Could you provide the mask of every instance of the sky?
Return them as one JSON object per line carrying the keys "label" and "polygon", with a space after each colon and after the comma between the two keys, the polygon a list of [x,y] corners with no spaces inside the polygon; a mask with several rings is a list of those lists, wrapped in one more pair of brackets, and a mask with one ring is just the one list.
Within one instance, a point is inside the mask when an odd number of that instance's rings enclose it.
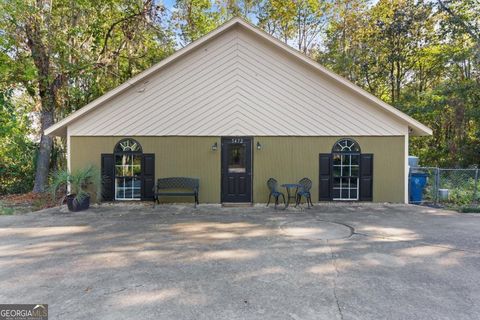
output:
{"label": "sky", "polygon": [[160,1],[168,8],[171,9],[173,6],[175,2],[175,0],[162,0],[164,1]]}

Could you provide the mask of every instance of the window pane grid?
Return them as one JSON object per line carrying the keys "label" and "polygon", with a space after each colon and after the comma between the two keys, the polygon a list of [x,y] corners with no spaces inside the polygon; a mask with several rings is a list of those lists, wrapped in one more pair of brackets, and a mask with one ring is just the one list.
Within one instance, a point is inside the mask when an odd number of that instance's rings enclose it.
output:
{"label": "window pane grid", "polygon": [[116,200],[140,200],[140,194],[141,188],[137,182],[140,182],[140,180],[136,178],[124,177],[116,177]]}
{"label": "window pane grid", "polygon": [[333,156],[333,200],[358,200],[359,176],[359,154],[339,153],[334,153]]}
{"label": "window pane grid", "polygon": [[131,176],[140,174],[141,170],[141,165],[116,165],[116,171],[115,171],[117,176]]}
{"label": "window pane grid", "polygon": [[121,154],[117,154],[115,161],[115,173],[116,177],[115,182],[115,200],[141,200],[141,181],[138,177],[141,173],[141,155]]}

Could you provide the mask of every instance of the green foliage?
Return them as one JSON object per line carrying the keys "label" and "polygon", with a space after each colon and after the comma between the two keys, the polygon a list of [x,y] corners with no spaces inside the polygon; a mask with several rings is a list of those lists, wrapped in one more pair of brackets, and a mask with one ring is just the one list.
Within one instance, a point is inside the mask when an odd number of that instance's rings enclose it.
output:
{"label": "green foliage", "polygon": [[[36,142],[42,133],[41,127],[35,131],[29,121],[30,112],[53,111],[55,120],[59,120],[169,55],[177,48],[201,37],[233,16],[242,16],[274,36],[298,49],[368,91],[431,127],[435,134],[431,137],[412,138],[409,152],[421,157],[422,164],[454,167],[480,164],[480,5],[477,0],[449,0],[427,1],[405,0],[332,0],[326,1],[304,0],[295,1],[271,0],[176,0],[172,12],[155,0],[68,0],[48,1],[0,0],[0,93],[0,175],[0,193],[25,192],[32,186],[36,144],[31,141],[31,135]],[[62,150],[64,141],[56,141],[57,150]],[[64,163],[55,153],[54,163]]]}
{"label": "green foliage", "polygon": [[471,190],[464,188],[454,188],[456,189],[452,189],[449,195],[449,200],[448,202],[457,206],[459,205],[462,206],[471,204],[472,200],[472,194]]}
{"label": "green foliage", "polygon": [[39,192],[43,191],[47,180],[53,142],[51,138],[43,135],[43,130],[53,122],[59,120],[167,56],[173,51],[172,33],[165,23],[165,8],[153,0],[83,0],[79,1],[63,0],[50,1],[2,0],[0,4],[0,90],[15,88],[23,94],[28,94],[36,109],[40,123],[38,135],[40,139],[36,160],[35,191]]}
{"label": "green foliage", "polygon": [[370,7],[365,0],[343,0],[336,3],[326,34],[325,48],[317,53],[317,59],[321,62],[378,97],[388,102],[432,128],[434,133],[432,137],[411,138],[410,153],[420,157],[423,165],[449,167],[465,167],[480,163],[480,89],[480,72],[479,68],[480,44],[478,33],[480,22],[480,3],[473,1],[450,0],[434,2],[407,0],[392,1],[380,0]]}
{"label": "green foliage", "polygon": [[33,185],[33,179],[35,168],[34,163],[36,151],[36,144],[27,136],[31,133],[30,126],[30,122],[25,112],[19,106],[15,106],[12,100],[13,90],[0,92],[0,194],[18,193],[22,193],[30,191]]}
{"label": "green foliage", "polygon": [[220,24],[220,12],[213,10],[213,2],[210,0],[177,0],[175,6],[175,11],[172,18],[175,25],[181,32],[180,35],[184,45],[190,43],[214,29]]}
{"label": "green foliage", "polygon": [[306,54],[310,52],[315,46],[319,44],[320,36],[326,26],[328,21],[327,17],[332,5],[329,1],[305,0],[294,1],[272,0],[268,1],[259,1],[257,4],[258,9],[257,14],[258,25],[269,33],[273,35],[286,43],[294,45],[302,52]]}
{"label": "green foliage", "polygon": [[14,209],[10,207],[5,205],[0,201],[0,215],[12,215],[16,212],[15,211]]}
{"label": "green foliage", "polygon": [[480,102],[480,93],[478,83],[472,79],[466,80],[443,81],[433,89],[428,89],[417,97],[405,98],[403,106],[404,110],[420,121],[429,125],[434,131],[434,136],[426,138],[416,138],[411,141],[412,148],[417,155],[421,157],[423,163],[445,167],[466,167],[479,163],[478,155],[480,151],[480,142],[479,138],[480,128],[480,116],[478,106]]}
{"label": "green foliage", "polygon": [[249,20],[254,13],[258,5],[262,1],[256,0],[215,0],[215,3],[222,18],[222,20],[227,20],[233,17],[241,17],[245,19]]}
{"label": "green foliage", "polygon": [[75,195],[79,201],[93,192],[97,200],[100,199],[101,189],[101,178],[99,170],[94,166],[86,166],[86,167],[79,169],[72,173],[66,170],[61,170],[54,172],[51,178],[51,183],[49,188],[53,198],[56,199],[57,193],[60,190],[66,191],[68,185],[70,188],[70,194]]}
{"label": "green foliage", "polygon": [[[449,196],[445,203],[445,204],[457,207],[462,206],[470,205],[474,201],[475,187],[475,178],[466,178],[459,181],[455,181],[451,179],[442,184],[442,189],[449,189]],[[480,194],[478,189],[480,185],[477,185],[477,190],[476,195],[477,199],[480,195]]]}
{"label": "green foliage", "polygon": [[469,206],[464,206],[458,209],[462,213],[480,213],[480,207],[476,206],[473,207]]}

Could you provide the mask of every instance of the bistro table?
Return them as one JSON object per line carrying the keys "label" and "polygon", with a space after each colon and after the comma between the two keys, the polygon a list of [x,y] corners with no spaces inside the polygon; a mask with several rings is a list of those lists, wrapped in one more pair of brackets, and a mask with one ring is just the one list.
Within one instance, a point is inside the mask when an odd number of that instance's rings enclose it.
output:
{"label": "bistro table", "polygon": [[[286,209],[289,205],[290,201],[290,199],[296,199],[296,197],[298,189],[298,188],[302,187],[298,184],[296,183],[289,183],[285,184],[280,185],[285,188],[287,192],[287,201],[285,207]],[[293,191],[293,196],[292,193],[292,189]]]}

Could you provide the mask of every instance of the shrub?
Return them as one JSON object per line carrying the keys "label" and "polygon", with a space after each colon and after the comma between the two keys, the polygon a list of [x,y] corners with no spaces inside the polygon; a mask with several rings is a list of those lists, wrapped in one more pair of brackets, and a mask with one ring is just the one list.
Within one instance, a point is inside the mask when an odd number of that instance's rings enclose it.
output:
{"label": "shrub", "polygon": [[465,213],[480,213],[480,207],[474,207],[464,206],[459,209],[460,212]]}
{"label": "shrub", "polygon": [[27,111],[22,109],[15,109],[11,101],[12,97],[12,90],[0,92],[0,195],[16,193],[24,193],[30,191],[33,187],[35,168],[35,161],[37,145],[28,137],[32,132],[32,127],[27,116]]}
{"label": "shrub", "polygon": [[90,165],[77,170],[72,173],[67,170],[59,170],[52,175],[50,189],[53,199],[55,199],[57,192],[61,189],[66,190],[68,185],[70,186],[70,193],[68,194],[76,195],[77,200],[81,200],[92,192],[93,192],[98,200],[100,197],[101,180],[99,170],[95,167]]}

